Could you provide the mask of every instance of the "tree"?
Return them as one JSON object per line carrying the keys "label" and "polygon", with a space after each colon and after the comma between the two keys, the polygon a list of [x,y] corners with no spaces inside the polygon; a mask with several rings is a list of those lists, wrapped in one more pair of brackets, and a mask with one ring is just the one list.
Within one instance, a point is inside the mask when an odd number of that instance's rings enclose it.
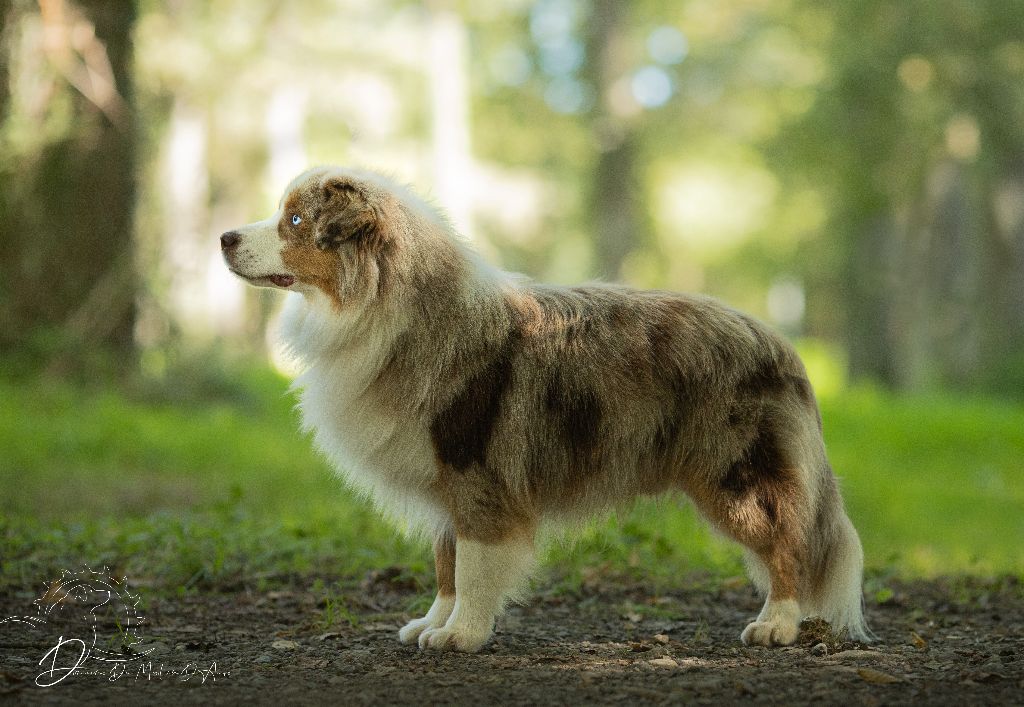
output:
{"label": "tree", "polygon": [[[131,31],[135,16],[135,3],[118,0],[40,0],[37,8],[25,2],[7,3],[3,53],[5,66],[14,69],[2,88],[7,106],[2,127],[0,186],[4,199],[0,227],[0,256],[6,267],[0,289],[0,347],[8,351],[26,346],[61,369],[91,359],[83,351],[108,351],[123,359],[133,353],[135,282],[132,231],[135,190],[135,121],[132,108]],[[11,91],[12,81],[25,75],[47,87],[47,100],[41,104]]]}
{"label": "tree", "polygon": [[613,0],[594,0],[590,9],[586,46],[589,59],[587,65],[590,83],[594,86],[597,97],[595,109],[588,117],[590,132],[595,135],[598,152],[588,185],[586,202],[594,253],[594,274],[613,280],[621,278],[623,262],[643,237],[640,231],[643,221],[638,215],[643,208],[642,185],[638,175],[638,135],[632,121],[609,110],[615,85],[632,67],[624,64],[622,45],[629,15],[629,4]]}
{"label": "tree", "polygon": [[[823,291],[838,289],[847,293],[841,302],[825,297],[810,300],[838,305],[853,374],[907,390],[938,385],[974,386],[998,372],[1000,390],[1007,391],[1006,374],[1024,378],[1024,362],[1017,353],[1024,347],[1024,264],[1022,162],[1024,135],[1018,128],[1024,118],[1024,50],[1021,45],[1024,9],[1019,3],[958,1],[942,3],[863,0],[834,6],[821,50],[830,72],[810,109],[769,145],[775,156],[786,156],[791,178],[814,181],[829,202],[828,237],[819,241],[817,263],[827,262],[826,249],[838,250],[837,269],[817,283]],[[802,10],[821,14],[820,4],[808,3]]]}

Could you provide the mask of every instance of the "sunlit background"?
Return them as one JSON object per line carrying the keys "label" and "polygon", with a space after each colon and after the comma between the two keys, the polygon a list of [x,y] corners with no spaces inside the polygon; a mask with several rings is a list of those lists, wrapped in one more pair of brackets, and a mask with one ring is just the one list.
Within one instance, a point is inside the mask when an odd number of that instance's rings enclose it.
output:
{"label": "sunlit background", "polygon": [[[216,236],[228,228],[268,215],[290,178],[310,165],[332,163],[380,169],[413,186],[448,213],[461,232],[503,267],[562,284],[598,278],[651,287],[708,292],[767,319],[793,336],[821,339],[852,373],[903,389],[982,386],[1003,393],[1024,387],[1024,13],[1019,3],[858,1],[831,5],[791,0],[650,1],[562,0],[424,3],[350,0],[252,3],[226,0],[122,3],[5,2],[3,127],[4,215],[3,339],[17,342],[28,329],[50,328],[57,339],[74,322],[79,341],[110,338],[96,313],[117,302],[146,372],[159,376],[168,344],[246,341],[257,350],[278,296],[246,289],[222,267]],[[46,289],[72,269],[77,276],[57,303]],[[67,251],[61,232],[105,243]]]}
{"label": "sunlit background", "polygon": [[[265,0],[0,0],[0,349],[4,397],[1,469],[25,481],[5,502],[39,518],[74,508],[98,518],[115,511],[182,514],[207,502],[259,505],[259,484],[277,495],[282,479],[306,478],[309,488],[291,482],[296,518],[320,518],[299,500],[327,475],[294,431],[272,341],[279,293],[246,288],[223,268],[217,238],[226,229],[270,215],[290,178],[310,165],[334,163],[386,171],[442,208],[479,251],[502,267],[561,284],[596,279],[711,294],[772,323],[797,343],[825,407],[826,433],[858,524],[864,526],[870,561],[902,554],[918,569],[1024,567],[1019,541],[1024,535],[1024,221],[1024,3],[999,0],[672,0],[429,0]],[[977,529],[936,541],[928,528],[936,523]],[[273,410],[254,440],[242,428],[263,410]]]}

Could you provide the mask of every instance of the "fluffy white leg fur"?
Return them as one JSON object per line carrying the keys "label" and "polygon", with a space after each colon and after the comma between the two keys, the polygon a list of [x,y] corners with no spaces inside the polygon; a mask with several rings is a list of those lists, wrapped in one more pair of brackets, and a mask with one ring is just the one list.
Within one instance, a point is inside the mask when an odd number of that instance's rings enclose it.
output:
{"label": "fluffy white leg fur", "polygon": [[415,642],[425,630],[444,626],[451,615],[455,605],[455,597],[438,594],[428,612],[421,618],[410,621],[399,632],[400,643],[407,644]]}
{"label": "fluffy white leg fur", "polygon": [[453,611],[443,627],[425,629],[419,636],[420,648],[450,649],[468,652],[476,652],[492,635],[495,618],[503,608],[505,603],[521,586],[533,565],[534,549],[530,540],[519,537],[504,542],[491,544],[459,539],[456,544],[456,559],[455,574],[456,596]]}
{"label": "fluffy white leg fur", "polygon": [[857,532],[845,512],[838,521],[839,528],[831,551],[828,572],[815,597],[804,604],[807,615],[820,615],[828,621],[838,633],[845,629],[853,640],[864,643],[877,639],[867,626],[863,611],[862,577],[863,573],[863,553]]}
{"label": "fluffy white leg fur", "polygon": [[741,640],[746,645],[760,645],[764,646],[783,645],[789,645],[796,641],[799,630],[799,623],[801,616],[799,604],[793,599],[774,601],[770,595],[756,621],[749,624],[741,634]]}

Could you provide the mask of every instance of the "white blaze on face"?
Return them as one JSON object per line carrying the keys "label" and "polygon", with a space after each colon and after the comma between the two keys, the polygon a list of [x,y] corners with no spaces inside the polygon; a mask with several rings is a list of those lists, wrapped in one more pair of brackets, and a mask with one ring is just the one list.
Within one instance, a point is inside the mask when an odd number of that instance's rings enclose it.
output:
{"label": "white blaze on face", "polygon": [[283,242],[278,235],[278,224],[282,214],[280,210],[267,219],[246,225],[234,230],[241,237],[232,261],[234,267],[241,275],[252,278],[267,277],[273,275],[287,275],[291,274],[282,259]]}

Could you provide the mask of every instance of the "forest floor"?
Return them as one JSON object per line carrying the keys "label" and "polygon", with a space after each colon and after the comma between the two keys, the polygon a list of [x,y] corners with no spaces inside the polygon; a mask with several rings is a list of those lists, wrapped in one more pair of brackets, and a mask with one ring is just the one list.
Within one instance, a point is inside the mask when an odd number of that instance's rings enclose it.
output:
{"label": "forest floor", "polygon": [[[694,577],[677,591],[653,596],[641,586],[599,580],[587,582],[578,591],[543,591],[527,605],[513,607],[499,622],[494,639],[475,655],[427,652],[397,643],[397,629],[411,616],[407,611],[416,590],[400,568],[372,571],[337,604],[328,593],[308,589],[187,594],[146,600],[144,630],[122,668],[91,658],[57,684],[42,689],[35,677],[72,659],[71,643],[59,657],[50,651],[59,637],[73,636],[72,626],[0,623],[0,697],[41,704],[230,704],[275,702],[279,704],[504,704],[681,703],[714,704],[742,702],[881,704],[1019,704],[1024,702],[1024,586],[1013,576],[994,581],[959,578],[891,583],[886,597],[868,604],[868,619],[881,640],[868,646],[834,641],[823,627],[806,621],[796,646],[772,649],[743,647],[737,636],[760,606],[748,584]],[[30,610],[31,593],[0,592],[0,615]],[[316,578],[306,576],[292,586],[311,587]]]}

